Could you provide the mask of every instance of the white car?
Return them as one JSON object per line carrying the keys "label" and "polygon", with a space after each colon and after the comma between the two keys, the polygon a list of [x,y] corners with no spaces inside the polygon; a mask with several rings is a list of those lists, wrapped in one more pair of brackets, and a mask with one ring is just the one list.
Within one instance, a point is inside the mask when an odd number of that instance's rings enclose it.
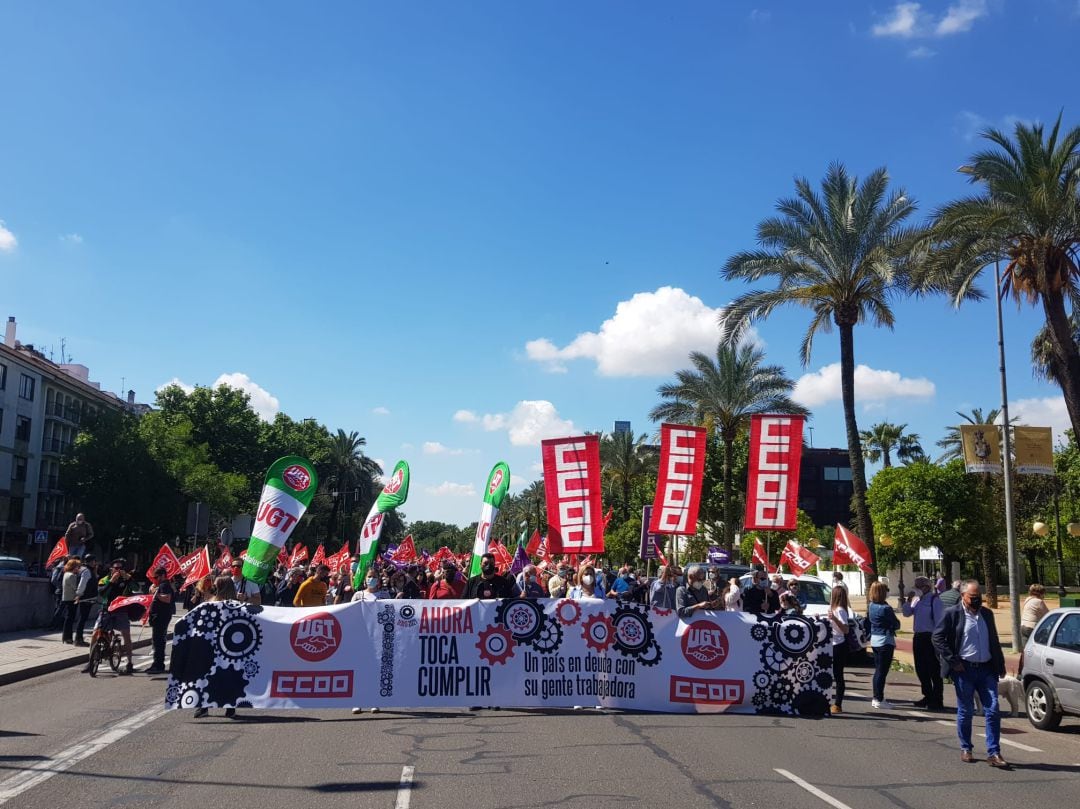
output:
{"label": "white car", "polygon": [[[832,588],[821,578],[811,575],[801,575],[797,580],[799,587],[798,599],[803,609],[803,614],[812,617],[827,617],[831,598]],[[869,631],[869,624],[866,618],[853,610],[851,610],[852,619],[856,625],[859,639],[864,648],[870,644]],[[747,574],[740,578],[740,583],[744,592],[752,585],[752,574]]]}

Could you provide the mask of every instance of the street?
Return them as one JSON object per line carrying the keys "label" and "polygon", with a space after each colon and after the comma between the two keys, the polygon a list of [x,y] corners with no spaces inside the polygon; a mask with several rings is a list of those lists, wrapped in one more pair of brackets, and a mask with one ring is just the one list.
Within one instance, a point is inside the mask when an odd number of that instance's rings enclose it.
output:
{"label": "street", "polygon": [[855,669],[849,675],[849,695],[843,717],[814,720],[761,716],[696,716],[585,711],[461,711],[387,712],[355,716],[347,711],[240,712],[238,720],[225,719],[219,709],[197,721],[190,713],[162,709],[165,678],[100,676],[95,680],[68,669],[0,689],[0,806],[34,809],[153,806],[169,809],[225,805],[311,807],[333,800],[360,807],[467,809],[522,806],[595,807],[613,802],[641,806],[938,807],[945,801],[992,806],[1072,803],[1080,770],[1080,722],[1067,719],[1058,733],[1037,732],[1024,717],[1003,717],[1003,752],[1013,769],[999,772],[987,766],[976,723],[978,764],[961,764],[951,714],[922,714],[909,708],[919,691],[913,677],[893,672],[887,690],[897,709],[888,714],[869,712],[869,669]]}

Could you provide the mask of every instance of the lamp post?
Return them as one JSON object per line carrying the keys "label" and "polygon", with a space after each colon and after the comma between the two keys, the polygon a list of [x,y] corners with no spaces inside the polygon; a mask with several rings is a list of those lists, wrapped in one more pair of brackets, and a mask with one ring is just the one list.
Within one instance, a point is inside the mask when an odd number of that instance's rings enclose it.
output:
{"label": "lamp post", "polygon": [[[1064,566],[1063,553],[1062,530],[1060,515],[1057,479],[1055,479],[1054,500],[1055,537],[1056,541],[1056,557],[1058,580],[1058,597],[1065,597],[1067,593],[1064,583]],[[1049,534],[1050,528],[1046,523],[1040,521],[1034,523],[1032,529],[1035,536],[1045,537]],[[1080,533],[1080,524],[1070,523],[1068,529],[1071,536]]]}

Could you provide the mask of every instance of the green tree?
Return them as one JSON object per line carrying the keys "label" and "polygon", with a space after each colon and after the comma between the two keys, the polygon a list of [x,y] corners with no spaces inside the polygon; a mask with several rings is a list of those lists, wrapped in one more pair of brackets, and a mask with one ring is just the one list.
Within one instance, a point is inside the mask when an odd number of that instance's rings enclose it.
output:
{"label": "green tree", "polygon": [[926,290],[946,292],[957,307],[963,300],[983,297],[974,284],[985,267],[1000,260],[1006,261],[1000,294],[1012,293],[1018,301],[1041,306],[1046,324],[1055,381],[1061,386],[1074,433],[1080,433],[1080,352],[1070,311],[1077,312],[1080,270],[1077,259],[1080,242],[1080,126],[1061,133],[1061,115],[1047,133],[1042,124],[1016,123],[1012,138],[992,127],[981,134],[990,147],[975,154],[960,169],[981,192],[952,202],[937,211],[932,223],[932,245],[917,282]]}
{"label": "green tree", "polygon": [[651,476],[655,477],[658,457],[655,451],[646,445],[646,435],[642,434],[635,438],[630,432],[602,435],[600,442],[600,457],[603,476],[611,483],[618,492],[619,512],[622,523],[629,520],[632,512],[631,494],[635,485]]}
{"label": "green tree", "polygon": [[[327,474],[324,485],[333,487],[331,491],[336,492],[327,521],[327,534],[332,537],[338,527],[339,510],[343,505],[347,506],[346,498],[352,498],[351,503],[369,499],[358,497],[362,493],[370,494],[373,482],[382,474],[382,469],[376,462],[365,455],[363,449],[367,440],[355,431],[347,433],[339,428],[329,440],[325,464]],[[342,534],[343,541],[349,542],[348,531]]]}
{"label": "green tree", "polygon": [[907,424],[896,425],[886,421],[873,425],[869,430],[859,433],[865,458],[872,463],[882,462],[884,468],[891,468],[891,454],[895,451],[898,461],[907,462],[924,459],[925,455],[917,434],[905,432]]}
{"label": "green tree", "polygon": [[829,332],[834,324],[839,331],[842,400],[853,486],[853,504],[860,535],[874,552],[873,526],[866,503],[866,476],[855,409],[854,373],[855,369],[854,328],[865,323],[892,328],[895,320],[891,301],[909,292],[911,265],[920,233],[904,225],[915,210],[915,202],[901,189],[889,191],[889,175],[883,167],[872,172],[861,184],[838,162],[830,166],[818,195],[804,177],[796,180],[796,197],[778,202],[779,215],[760,222],[756,232],[762,249],[738,253],[728,259],[722,272],[723,279],[755,282],[765,278],[776,281],[776,289],[746,292],[729,305],[721,321],[726,342],[736,343],[754,320],[768,316],[781,305],[795,304],[809,309],[814,316],[800,346],[803,365],[809,365],[813,341],[818,332]]}
{"label": "green tree", "polygon": [[[960,426],[948,427],[945,437],[937,442],[937,446],[945,450],[936,462],[942,463],[958,458],[963,459],[963,447]],[[956,411],[956,415],[969,424],[996,424],[1001,416],[1001,411],[997,408],[992,408],[984,413],[983,408],[973,408],[970,413]],[[1010,424],[1015,426],[1017,422],[1017,417],[1010,417]],[[1001,429],[999,425],[999,434]]]}
{"label": "green tree", "polygon": [[773,412],[806,415],[808,411],[789,397],[794,385],[779,365],[764,365],[764,352],[753,345],[730,346],[720,342],[713,358],[699,351],[690,353],[691,369],[678,370],[675,382],[662,385],[657,389],[662,401],[649,412],[651,420],[709,426],[719,433],[723,447],[724,546],[730,551],[733,547],[736,522],[734,503],[734,457],[736,440],[748,429],[752,415]]}

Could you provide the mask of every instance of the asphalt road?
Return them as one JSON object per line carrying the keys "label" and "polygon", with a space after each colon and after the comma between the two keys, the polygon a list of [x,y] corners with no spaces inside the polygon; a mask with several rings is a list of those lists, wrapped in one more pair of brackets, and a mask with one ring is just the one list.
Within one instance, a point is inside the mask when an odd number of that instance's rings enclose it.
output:
{"label": "asphalt road", "polygon": [[1073,805],[1080,780],[1080,721],[1067,719],[1058,733],[1036,732],[1023,716],[1004,719],[1008,771],[993,770],[984,763],[985,750],[976,749],[979,764],[961,764],[951,714],[910,715],[910,700],[919,696],[909,676],[893,675],[887,692],[898,704],[893,714],[871,713],[867,696],[870,670],[856,669],[844,717],[816,720],[750,716],[694,716],[583,711],[387,712],[354,716],[346,711],[241,712],[241,719],[229,720],[219,714],[196,721],[190,712],[163,711],[164,678],[99,676],[95,681],[70,669],[0,689],[0,806],[24,809],[147,807],[174,809],[209,806],[278,807],[350,807],[470,809],[521,807],[705,807],[934,807],[955,802],[975,806]]}

